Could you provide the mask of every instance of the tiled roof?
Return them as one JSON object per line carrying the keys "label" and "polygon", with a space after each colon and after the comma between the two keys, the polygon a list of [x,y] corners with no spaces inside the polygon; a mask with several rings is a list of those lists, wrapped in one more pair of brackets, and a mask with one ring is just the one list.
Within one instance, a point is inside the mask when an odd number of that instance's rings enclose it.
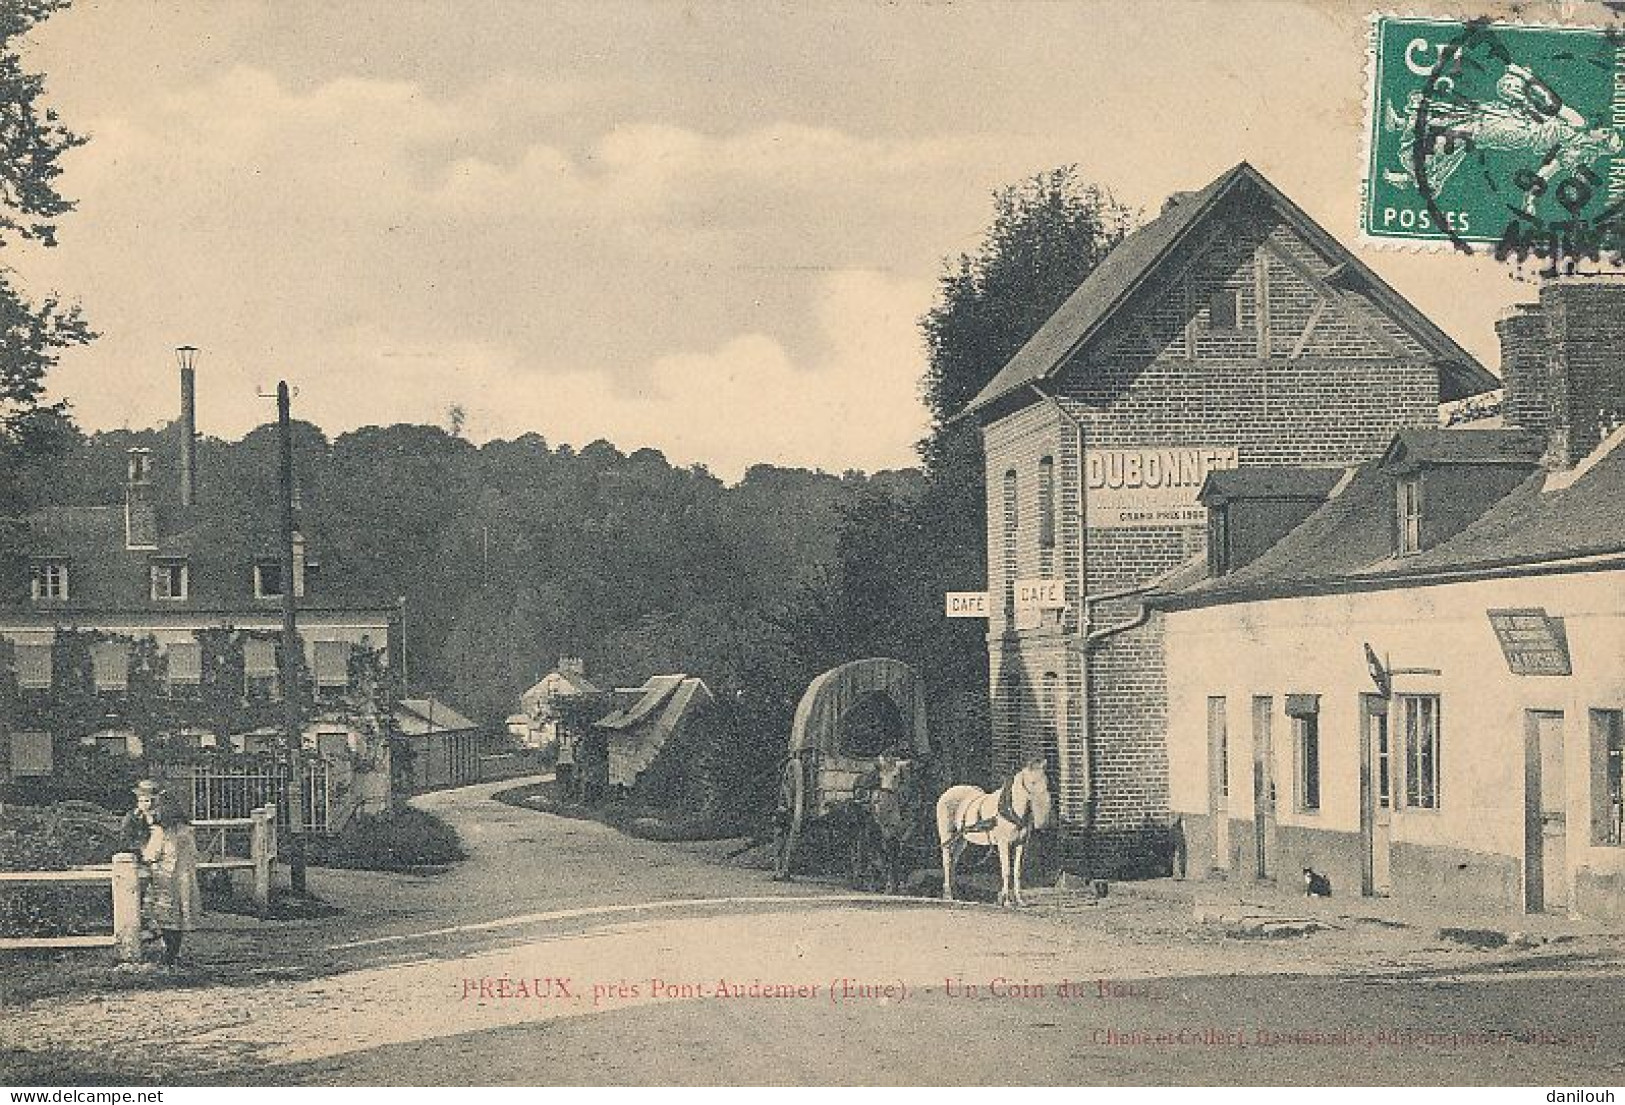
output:
{"label": "tiled roof", "polygon": [[1441,464],[1531,464],[1539,460],[1544,450],[1544,442],[1536,435],[1519,428],[1482,428],[1469,425],[1456,428],[1416,428],[1399,430],[1383,458],[1383,464],[1391,465],[1406,463]]}
{"label": "tiled roof", "polygon": [[[1393,553],[1390,521],[1393,504],[1393,477],[1380,460],[1361,467],[1323,506],[1255,560],[1227,574],[1191,583],[1170,579],[1151,600],[1156,605],[1180,606],[1284,596],[1313,591],[1398,586],[1421,577],[1525,568],[1588,557],[1625,555],[1625,428],[1615,432],[1580,468],[1566,473],[1537,470],[1460,531],[1429,550],[1399,558]],[[1527,463],[1526,441],[1506,437],[1505,463]],[[1439,455],[1461,456],[1454,443],[1445,443]],[[1463,449],[1479,449],[1485,442],[1462,445]],[[1451,431],[1442,434],[1477,434],[1481,431]],[[1477,463],[1492,463],[1477,453]]]}
{"label": "tiled roof", "polygon": [[1070,359],[1153,274],[1174,249],[1212,216],[1220,201],[1245,184],[1256,186],[1289,223],[1360,279],[1379,308],[1393,316],[1439,361],[1442,390],[1446,398],[1459,398],[1496,388],[1500,382],[1452,339],[1367,268],[1355,256],[1244,161],[1198,191],[1190,193],[1114,247],[1057,310],[966,407],[966,413],[976,411],[1025,386],[1058,374]]}
{"label": "tiled roof", "polygon": [[1406,559],[1408,569],[1429,570],[1488,566],[1625,552],[1625,430],[1620,430],[1601,445],[1592,464],[1570,483],[1560,473],[1540,472],[1530,478],[1457,535],[1436,548]]}

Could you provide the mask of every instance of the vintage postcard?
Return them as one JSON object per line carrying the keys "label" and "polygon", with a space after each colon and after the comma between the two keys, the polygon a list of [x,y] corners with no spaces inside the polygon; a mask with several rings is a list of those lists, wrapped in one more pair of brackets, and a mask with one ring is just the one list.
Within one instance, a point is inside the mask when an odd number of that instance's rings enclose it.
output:
{"label": "vintage postcard", "polygon": [[340,1087],[990,1086],[1127,1087],[1535,1086],[1544,1101],[1606,1102],[1625,1076],[1625,16],[1617,3],[1094,2],[418,0],[0,0],[0,703],[0,1079],[14,1103],[156,1102]]}

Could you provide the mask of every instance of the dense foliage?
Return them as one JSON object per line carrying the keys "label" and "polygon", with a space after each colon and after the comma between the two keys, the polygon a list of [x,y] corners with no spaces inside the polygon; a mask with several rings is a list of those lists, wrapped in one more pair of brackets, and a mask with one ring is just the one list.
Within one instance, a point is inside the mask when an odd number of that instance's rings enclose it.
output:
{"label": "dense foliage", "polygon": [[[57,221],[76,206],[59,191],[60,157],[86,140],[63,125],[56,111],[44,104],[45,76],[27,70],[20,55],[25,38],[38,24],[67,5],[67,0],[9,0],[0,7],[0,249],[27,246],[46,248],[56,245]],[[0,505],[16,502],[19,494],[11,481],[17,456],[24,451],[40,456],[58,441],[66,405],[44,403],[45,378],[63,349],[88,342],[94,337],[78,307],[54,293],[32,298],[20,285],[12,264],[0,264]],[[9,532],[0,526],[0,548]]]}
{"label": "dense foliage", "polygon": [[832,655],[890,655],[912,663],[925,675],[934,732],[946,747],[949,771],[962,778],[986,778],[989,728],[984,621],[943,617],[945,591],[982,589],[987,584],[986,493],[979,428],[974,420],[956,417],[1130,230],[1134,214],[1069,166],[1045,172],[996,192],[993,221],[976,251],[946,261],[934,306],[920,322],[929,357],[921,392],[932,420],[928,436],[918,444],[925,478],[919,494],[906,498],[865,495],[846,516],[830,581],[820,594],[807,596],[797,628],[804,647]]}

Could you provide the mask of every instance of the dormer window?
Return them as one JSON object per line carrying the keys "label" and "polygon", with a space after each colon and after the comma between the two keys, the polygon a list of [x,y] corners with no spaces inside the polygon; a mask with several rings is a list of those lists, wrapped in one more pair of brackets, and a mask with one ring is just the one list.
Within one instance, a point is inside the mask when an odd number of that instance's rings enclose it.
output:
{"label": "dormer window", "polygon": [[188,598],[189,590],[189,569],[187,561],[183,559],[167,559],[153,561],[150,567],[150,596],[153,601],[180,601]]}
{"label": "dormer window", "polygon": [[255,597],[261,599],[281,598],[284,592],[281,565],[276,561],[262,561],[255,564],[254,571],[254,587]]}
{"label": "dormer window", "polygon": [[66,601],[69,597],[69,577],[68,562],[64,559],[38,559],[31,564],[31,593],[34,601]]}
{"label": "dormer window", "polygon": [[1413,474],[1399,478],[1396,485],[1396,521],[1397,553],[1402,556],[1414,554],[1421,551],[1421,504],[1422,492],[1420,474]]}

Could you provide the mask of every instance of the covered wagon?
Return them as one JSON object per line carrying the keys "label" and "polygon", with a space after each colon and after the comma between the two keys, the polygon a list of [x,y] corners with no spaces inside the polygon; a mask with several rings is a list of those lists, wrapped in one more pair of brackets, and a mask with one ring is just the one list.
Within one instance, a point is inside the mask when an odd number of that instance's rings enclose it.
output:
{"label": "covered wagon", "polygon": [[867,780],[874,779],[882,755],[911,760],[925,791],[933,793],[934,777],[922,679],[907,663],[890,658],[870,658],[845,663],[814,678],[801,698],[792,723],[786,758],[781,769],[775,820],[775,877],[788,878],[799,846],[809,831],[822,826],[834,831],[851,822]]}

